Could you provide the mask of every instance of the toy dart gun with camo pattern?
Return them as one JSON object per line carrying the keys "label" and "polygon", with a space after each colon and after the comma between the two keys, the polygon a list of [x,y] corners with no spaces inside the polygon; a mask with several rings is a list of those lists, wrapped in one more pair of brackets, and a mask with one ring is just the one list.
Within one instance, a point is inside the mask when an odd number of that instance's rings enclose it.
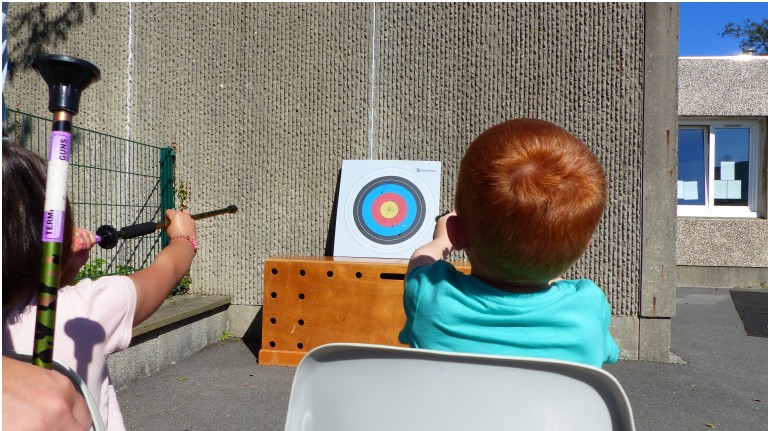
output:
{"label": "toy dart gun with camo pattern", "polygon": [[42,245],[40,281],[32,361],[34,365],[49,369],[53,369],[53,355],[56,302],[61,273],[61,259],[63,248],[67,195],[67,182],[72,143],[72,119],[78,112],[80,95],[87,87],[100,79],[100,70],[88,61],[62,55],[43,54],[33,58],[32,65],[46,82],[49,90],[49,110],[53,115],[52,127],[50,136],[42,234]]}
{"label": "toy dart gun with camo pattern", "polygon": [[[118,230],[109,225],[103,225],[96,230],[96,241],[101,248],[108,249],[115,247],[119,239],[127,239],[149,234],[159,229],[166,229],[170,223],[170,220],[166,219],[161,222],[149,222],[136,224],[124,227]],[[231,205],[225,208],[191,215],[192,220],[198,220],[228,213],[235,213],[239,210],[235,205]]]}

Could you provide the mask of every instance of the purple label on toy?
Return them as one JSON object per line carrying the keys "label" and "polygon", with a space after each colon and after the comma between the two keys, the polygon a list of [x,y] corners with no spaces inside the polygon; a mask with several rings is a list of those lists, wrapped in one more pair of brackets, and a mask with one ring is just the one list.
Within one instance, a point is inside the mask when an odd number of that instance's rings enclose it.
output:
{"label": "purple label on toy", "polygon": [[64,212],[55,210],[48,210],[44,212],[43,218],[42,241],[45,242],[63,242]]}
{"label": "purple label on toy", "polygon": [[69,162],[71,150],[71,134],[67,132],[57,131],[52,131],[50,137],[49,160],[60,160]]}

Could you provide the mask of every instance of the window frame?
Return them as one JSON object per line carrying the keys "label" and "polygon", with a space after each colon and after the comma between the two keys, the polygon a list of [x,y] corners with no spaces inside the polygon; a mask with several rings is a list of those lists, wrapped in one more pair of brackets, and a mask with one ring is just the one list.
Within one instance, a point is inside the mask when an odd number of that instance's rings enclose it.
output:
{"label": "window frame", "polygon": [[[759,195],[761,180],[759,173],[761,150],[759,141],[762,124],[760,120],[754,118],[734,117],[725,118],[705,117],[687,117],[678,119],[678,131],[682,128],[702,128],[706,129],[705,142],[705,201],[704,205],[677,205],[677,216],[682,217],[752,218],[757,218],[760,202]],[[715,150],[717,143],[715,137],[715,128],[734,128],[749,129],[749,169],[748,206],[715,206],[714,202],[715,174]]]}

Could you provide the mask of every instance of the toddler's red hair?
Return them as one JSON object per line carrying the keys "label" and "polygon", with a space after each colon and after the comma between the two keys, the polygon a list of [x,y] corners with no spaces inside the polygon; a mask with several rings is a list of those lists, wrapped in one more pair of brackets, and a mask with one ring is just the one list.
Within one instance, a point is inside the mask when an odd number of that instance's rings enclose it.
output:
{"label": "toddler's red hair", "polygon": [[457,185],[455,208],[465,232],[472,258],[502,281],[515,282],[543,282],[561,275],[584,253],[604,211],[606,198],[606,182],[603,167],[586,145],[561,127],[543,120],[531,119],[515,119],[496,125],[482,133],[471,143],[462,160]]}

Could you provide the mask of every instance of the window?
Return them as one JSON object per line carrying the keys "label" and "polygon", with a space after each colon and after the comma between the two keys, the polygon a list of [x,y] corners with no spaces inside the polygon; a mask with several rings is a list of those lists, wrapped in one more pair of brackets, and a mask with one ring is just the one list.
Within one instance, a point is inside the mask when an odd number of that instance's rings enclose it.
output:
{"label": "window", "polygon": [[678,140],[678,153],[677,212],[678,216],[757,217],[759,181],[759,122],[752,120],[729,119],[717,120],[686,120],[679,121]]}

